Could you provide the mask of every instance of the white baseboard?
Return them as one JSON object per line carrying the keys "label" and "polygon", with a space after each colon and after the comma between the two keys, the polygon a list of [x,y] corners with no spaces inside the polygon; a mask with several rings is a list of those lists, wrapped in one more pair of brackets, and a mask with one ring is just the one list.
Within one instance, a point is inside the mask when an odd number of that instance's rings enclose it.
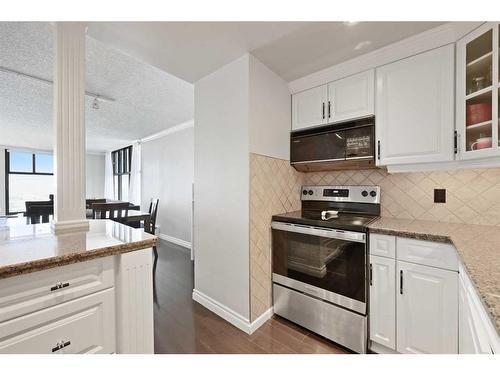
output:
{"label": "white baseboard", "polygon": [[250,321],[238,313],[201,292],[195,289],[194,288],[192,296],[193,300],[194,300],[232,324],[236,327],[249,334],[250,334]]}
{"label": "white baseboard", "polygon": [[181,239],[163,234],[160,233],[158,236],[159,238],[164,240],[178,245],[188,249],[191,249],[191,242],[186,241]]}
{"label": "white baseboard", "polygon": [[246,333],[250,335],[254,332],[268,320],[273,316],[273,308],[270,308],[255,320],[251,322],[247,319],[238,313],[194,288],[192,298],[197,302]]}
{"label": "white baseboard", "polygon": [[262,314],[250,324],[249,331],[248,333],[251,334],[257,330],[259,328],[274,315],[273,307],[271,307]]}

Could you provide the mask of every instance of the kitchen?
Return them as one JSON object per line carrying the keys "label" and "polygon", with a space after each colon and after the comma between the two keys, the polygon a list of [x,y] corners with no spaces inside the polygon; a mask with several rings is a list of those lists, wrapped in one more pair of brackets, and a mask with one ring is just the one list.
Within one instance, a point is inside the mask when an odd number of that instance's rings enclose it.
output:
{"label": "kitchen", "polygon": [[[254,56],[243,57],[198,82],[195,91],[195,148],[200,154],[195,160],[195,275],[194,299],[250,334],[276,313],[357,352],[402,353],[461,353],[498,351],[498,266],[495,241],[498,218],[498,142],[498,58],[492,58],[490,65],[477,70],[474,63],[483,54],[498,53],[498,23],[486,23],[466,30],[470,25],[448,23],[368,54],[289,82],[292,104],[278,96],[286,89]],[[337,293],[343,282],[324,269],[335,263],[334,252],[341,252],[342,246],[335,248],[327,227],[364,233],[358,241],[366,245],[368,261],[352,265],[367,283],[366,296],[348,298],[345,303],[338,302],[350,294]],[[227,169],[216,174],[221,182],[236,174],[249,175],[249,192],[230,185],[217,185],[217,194],[212,197],[197,192],[216,191],[203,170],[229,156],[221,146],[205,148],[203,140],[223,136],[251,152],[231,150],[231,160],[225,162]],[[222,258],[231,257],[234,268],[248,268],[248,274],[237,276],[206,258],[203,250],[220,235],[218,227],[232,228],[215,252]],[[231,129],[234,119],[228,122],[210,117],[213,106],[232,108],[230,117],[235,119],[249,107],[248,138]],[[235,99],[235,94],[248,89],[243,83],[230,96],[221,89],[227,80],[236,81],[237,70],[247,77],[249,98]],[[345,332],[345,326],[336,329],[331,322],[349,319],[341,314],[347,310],[356,322],[358,343],[352,343],[354,332]],[[209,267],[239,282],[225,288],[206,273]],[[249,213],[241,206],[239,220],[231,216],[229,202],[235,200],[249,203]],[[203,219],[203,210],[216,207],[221,214],[212,225]],[[231,248],[224,249],[225,242],[243,247],[250,241],[249,254],[239,253],[240,260]],[[492,77],[487,87],[474,86],[478,76],[486,75],[490,70]],[[287,112],[289,117],[280,130],[270,121]],[[353,225],[359,215],[382,218]],[[239,304],[228,296],[250,295],[249,305],[242,296]],[[338,218],[324,219],[329,210],[339,211]],[[340,316],[331,311],[341,305]],[[220,92],[215,99],[204,94]],[[484,100],[478,108],[476,96]],[[225,196],[222,204],[216,196]]]}
{"label": "kitchen", "polygon": [[[500,24],[496,22],[451,22],[407,23],[333,22],[329,25],[284,25],[280,37],[269,25],[273,39],[253,49],[215,61],[226,51],[208,48],[206,60],[194,59],[184,65],[160,58],[165,49],[186,36],[168,28],[191,30],[193,39],[222,44],[211,32],[263,28],[267,25],[203,25],[121,22],[97,22],[88,27],[93,37],[187,81],[193,86],[194,117],[191,123],[194,174],[188,202],[193,205],[189,256],[185,255],[194,280],[187,282],[191,310],[171,319],[186,338],[175,337],[152,312],[160,305],[179,302],[170,297],[156,306],[152,248],[159,245],[161,266],[169,256],[163,245],[176,239],[157,236],[110,221],[83,223],[72,205],[83,196],[85,189],[67,181],[86,181],[79,155],[61,135],[54,156],[61,158],[63,149],[78,168],[61,167],[56,194],[59,212],[53,225],[11,227],[0,231],[0,351],[7,353],[40,353],[42,347],[52,353],[96,352],[126,354],[155,353],[162,335],[176,349],[175,342],[198,340],[214,353],[236,352],[220,343],[210,344],[206,335],[229,331],[221,336],[253,342],[247,346],[235,342],[234,347],[273,353],[257,340],[274,342],[273,324],[281,324],[302,341],[312,337],[341,353],[417,354],[500,354],[499,214],[500,172],[499,111],[500,101]],[[361,33],[364,39],[352,41],[340,37],[331,43],[333,52],[345,42],[356,52],[301,70],[283,58],[306,54],[307,34],[313,29],[315,33]],[[71,22],[60,22],[55,29],[76,39],[86,35]],[[82,348],[62,336],[86,331]],[[362,44],[369,33],[383,27],[387,36]],[[213,322],[216,328],[196,331],[198,319]],[[62,83],[62,71],[53,84],[61,90],[77,90]],[[61,118],[55,116],[55,135],[65,132]],[[62,98],[76,92],[70,91],[53,99],[65,111]],[[391,27],[400,28],[401,37],[389,38]],[[303,40],[302,51],[292,51],[293,42]],[[57,63],[72,65],[67,56],[60,55]],[[188,61],[184,48],[177,51],[178,59]],[[61,48],[75,44],[60,37]],[[159,152],[160,146],[147,152],[150,157]],[[161,47],[167,33],[173,38]],[[295,352],[283,339],[280,345]],[[72,142],[83,142],[74,133]],[[158,183],[151,174],[148,184]]]}

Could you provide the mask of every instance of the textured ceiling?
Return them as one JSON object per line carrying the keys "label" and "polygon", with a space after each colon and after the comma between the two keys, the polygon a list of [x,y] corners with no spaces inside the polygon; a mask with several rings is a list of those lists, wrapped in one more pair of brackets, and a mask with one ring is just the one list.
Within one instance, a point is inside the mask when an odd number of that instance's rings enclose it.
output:
{"label": "textured ceiling", "polygon": [[104,41],[127,53],[173,74],[189,82],[194,82],[247,52],[251,53],[285,80],[290,81],[322,69],[339,63],[442,24],[442,22],[361,22],[357,23],[339,22],[95,22],[89,24],[89,34],[99,40]]}
{"label": "textured ceiling", "polygon": [[[86,111],[87,147],[88,151],[99,151],[110,150],[192,119],[194,111],[194,90],[192,85],[150,65],[138,61],[113,49],[87,36],[86,67],[86,90],[117,99],[114,103],[100,102],[100,109],[96,110],[92,108],[92,98],[86,97]],[[48,149],[52,149],[52,86],[22,77],[0,72],[0,145]],[[49,23],[34,23],[0,22],[0,65],[9,68],[52,80],[52,62],[53,58],[52,27]]]}

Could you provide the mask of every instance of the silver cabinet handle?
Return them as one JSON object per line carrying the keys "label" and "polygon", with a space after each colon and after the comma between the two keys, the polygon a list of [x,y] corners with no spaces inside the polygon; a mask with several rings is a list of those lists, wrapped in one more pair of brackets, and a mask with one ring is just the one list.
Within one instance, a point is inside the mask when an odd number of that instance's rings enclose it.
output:
{"label": "silver cabinet handle", "polygon": [[331,103],[332,102],[328,101],[328,118],[332,117],[331,116]]}
{"label": "silver cabinet handle", "polygon": [[52,351],[53,353],[62,349],[70,345],[71,343],[70,341],[66,341],[62,340],[58,342],[57,342],[55,347],[52,348]]}
{"label": "silver cabinet handle", "polygon": [[60,282],[58,282],[52,287],[51,287],[50,291],[55,291],[69,286],[70,285],[69,282],[64,283]]}
{"label": "silver cabinet handle", "polygon": [[322,118],[325,119],[325,104],[323,101],[322,106]]}

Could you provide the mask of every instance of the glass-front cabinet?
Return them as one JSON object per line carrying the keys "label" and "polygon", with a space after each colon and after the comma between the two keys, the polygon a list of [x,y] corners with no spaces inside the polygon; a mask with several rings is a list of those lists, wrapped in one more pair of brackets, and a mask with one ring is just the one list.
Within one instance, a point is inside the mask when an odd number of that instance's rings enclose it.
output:
{"label": "glass-front cabinet", "polygon": [[457,42],[457,90],[456,94],[457,100],[457,124],[459,157],[463,159],[480,158],[500,155],[499,124],[499,114],[498,109],[500,105],[499,93],[500,89],[499,79],[500,73],[499,53],[500,49],[500,23],[486,23]]}

